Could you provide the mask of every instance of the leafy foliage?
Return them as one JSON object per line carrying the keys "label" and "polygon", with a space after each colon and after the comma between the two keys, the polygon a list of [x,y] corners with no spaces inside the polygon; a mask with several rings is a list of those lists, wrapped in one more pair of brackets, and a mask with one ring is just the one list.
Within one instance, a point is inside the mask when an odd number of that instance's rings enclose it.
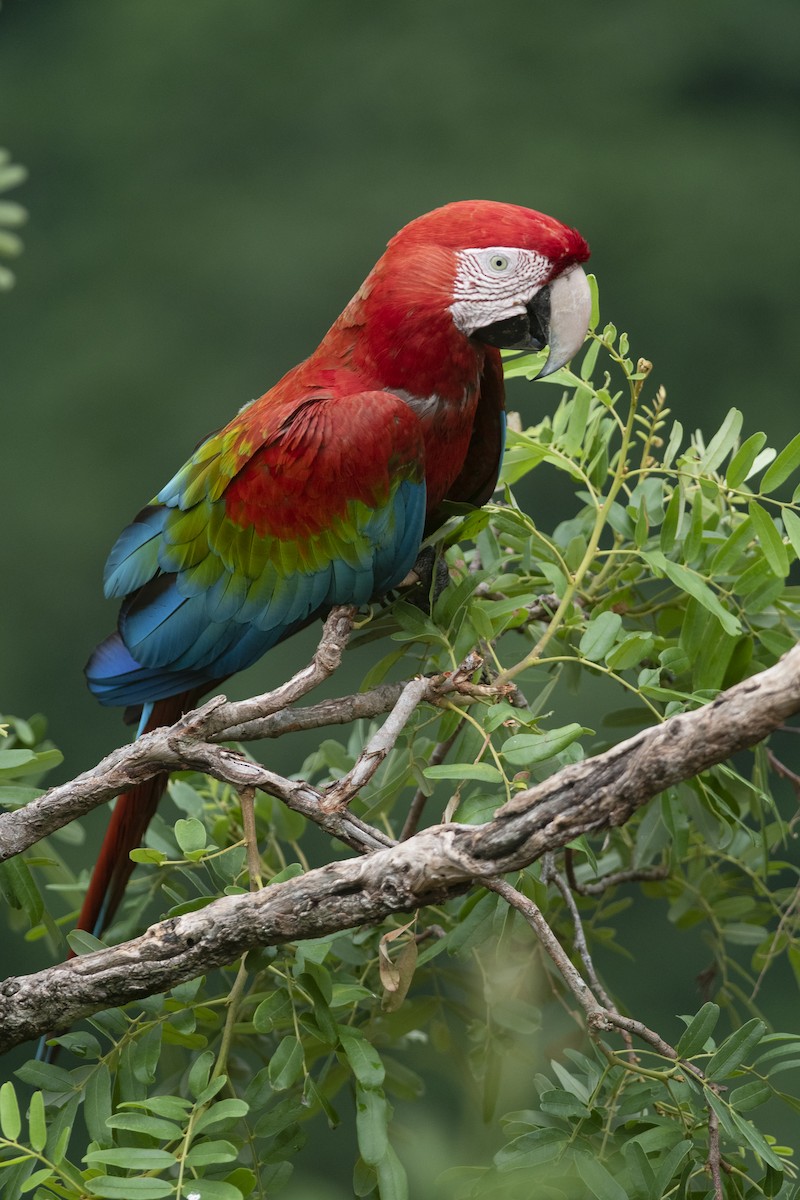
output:
{"label": "leafy foliage", "polygon": [[[494,1135],[493,1163],[449,1167],[430,1194],[455,1197],[713,1197],[715,1160],[724,1197],[797,1196],[793,1152],[769,1134],[777,1104],[800,1111],[782,1076],[800,1065],[800,1036],[772,1031],[757,1005],[769,979],[800,975],[793,827],[772,795],[773,769],[788,771],[764,746],[670,790],[621,827],[574,843],[559,862],[535,863],[511,882],[539,908],[580,969],[588,970],[586,955],[625,950],[616,927],[635,887],[644,901],[663,901],[677,930],[703,930],[711,957],[704,1002],[674,1047],[652,1037],[633,1052],[617,1032],[563,1025],[573,997],[520,914],[484,889],[410,920],[246,955],[238,965],[120,1010],[97,1014],[83,1029],[61,1036],[61,1064],[29,1062],[0,1091],[4,1196],[236,1199],[278,1191],[322,1123],[353,1131],[354,1195],[391,1198],[423,1193],[426,1181],[394,1106],[410,1112],[427,1085],[416,1050],[451,1058]],[[440,543],[452,580],[428,614],[403,600],[365,620],[360,639],[391,638],[396,645],[369,670],[365,689],[394,674],[453,669],[478,646],[489,677],[525,686],[502,701],[421,708],[353,808],[398,837],[413,797],[431,816],[479,824],[507,797],[631,731],[706,703],[719,690],[772,663],[798,639],[800,592],[789,577],[800,550],[800,492],[785,487],[800,466],[800,436],[778,453],[733,410],[709,439],[671,422],[663,389],[650,390],[651,364],[631,358],[627,338],[609,325],[591,336],[579,366],[550,377],[561,396],[554,413],[532,428],[510,432],[501,502],[453,516]],[[178,819],[157,818],[135,860],[141,864],[114,934],[128,935],[156,905],[173,916],[249,887],[239,799],[219,783],[186,774],[169,785]],[[262,878],[268,887],[332,856],[331,847],[299,816],[264,794],[255,799]],[[38,934],[60,935],[35,883],[40,877],[68,891],[77,884],[56,854],[5,869],[3,889]],[[40,726],[17,722],[0,751],[0,799],[15,805],[34,794],[18,773],[52,766]],[[549,529],[518,506],[512,490],[524,477],[549,471],[565,477],[574,496],[570,516]],[[374,729],[359,721],[344,740],[325,738],[299,769],[299,777],[330,782],[348,773]],[[592,679],[607,717],[598,733],[572,718],[574,695]],[[498,1117],[514,1070],[526,1072],[524,1105]],[[507,376],[534,377],[536,355],[507,360]],[[75,934],[72,947],[83,953],[97,941]]]}

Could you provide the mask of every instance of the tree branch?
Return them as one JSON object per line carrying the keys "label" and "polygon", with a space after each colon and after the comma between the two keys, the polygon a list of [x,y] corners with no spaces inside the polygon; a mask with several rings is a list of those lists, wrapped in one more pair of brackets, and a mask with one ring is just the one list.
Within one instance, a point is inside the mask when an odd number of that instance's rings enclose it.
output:
{"label": "tree branch", "polygon": [[[287,780],[212,744],[186,741],[172,752],[181,765],[207,770],[223,761],[226,777],[238,787],[260,786],[363,850],[384,845],[355,860],[335,862],[254,894],[223,897],[199,911],[162,921],[139,938],[27,976],[13,977],[0,984],[0,1051],[43,1033],[63,1031],[79,1017],[166,989],[212,968],[232,962],[249,948],[323,936],[361,924],[377,924],[390,914],[442,902],[472,885],[522,867],[582,834],[622,823],[643,803],[669,785],[688,778],[760,740],[800,708],[800,646],[773,667],[730,689],[704,708],[675,716],[595,757],[566,768],[502,806],[493,820],[481,826],[441,825],[427,829],[398,845],[346,812],[320,813],[321,794],[304,782]],[[641,1036],[638,1023],[603,1010],[604,1019]],[[46,795],[27,807],[39,806],[38,822],[46,824],[48,804]],[[105,761],[125,761],[128,774],[133,746]],[[94,784],[107,794],[111,786],[101,775]],[[436,687],[458,689],[451,681],[437,677]],[[23,820],[17,826],[25,838],[31,835]],[[21,819],[27,808],[4,816]]]}
{"label": "tree branch", "polygon": [[[390,837],[341,809],[346,781],[341,781],[327,795],[306,782],[288,779],[217,743],[237,732],[253,738],[266,723],[290,722],[299,715],[282,706],[304,694],[330,676],[339,664],[355,609],[334,609],[325,623],[323,635],[311,664],[274,691],[250,700],[230,704],[220,695],[184,716],[172,726],[160,728],[115,751],[91,769],[70,782],[50,789],[22,808],[0,814],[0,862],[17,855],[51,833],[156,774],[185,769],[201,771],[242,791],[254,787],[274,796],[359,853],[391,844]],[[397,710],[362,753],[348,780],[357,779],[356,789],[362,787],[377,769],[415,709],[421,702],[436,703],[442,696],[459,695],[463,700],[498,698],[506,694],[509,687],[472,684],[469,676],[482,665],[478,655],[470,655],[459,670],[374,690],[361,697],[347,697],[342,704],[363,716]],[[341,702],[331,700],[315,707],[322,717],[320,724],[331,723],[331,707]],[[299,710],[307,728],[313,727],[309,716],[315,709]],[[413,698],[413,707],[406,701],[398,708],[405,693]]]}

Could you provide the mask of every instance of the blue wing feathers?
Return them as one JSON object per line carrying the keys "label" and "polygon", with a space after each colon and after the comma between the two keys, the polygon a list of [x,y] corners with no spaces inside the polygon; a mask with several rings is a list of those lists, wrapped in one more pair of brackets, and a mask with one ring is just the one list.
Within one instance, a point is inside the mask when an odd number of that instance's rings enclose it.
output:
{"label": "blue wing feathers", "polygon": [[226,517],[224,503],[208,503],[219,482],[219,449],[206,444],[120,536],[110,554],[105,573],[106,595],[125,597],[118,631],[98,646],[85,669],[89,686],[103,705],[136,705],[155,701],[194,688],[208,686],[254,663],[265,651],[338,603],[362,604],[385,594],[398,584],[413,566],[423,534],[426,504],[425,482],[406,478],[397,483],[386,503],[371,511],[354,510],[353,524],[320,531],[299,556],[298,546],[274,541],[268,556],[254,526],[236,529]]}
{"label": "blue wing feathers", "polygon": [[104,592],[107,598],[126,596],[149,580],[157,570],[160,539],[166,514],[165,510],[157,507],[150,507],[143,510],[121,534],[109,554],[104,573]]}

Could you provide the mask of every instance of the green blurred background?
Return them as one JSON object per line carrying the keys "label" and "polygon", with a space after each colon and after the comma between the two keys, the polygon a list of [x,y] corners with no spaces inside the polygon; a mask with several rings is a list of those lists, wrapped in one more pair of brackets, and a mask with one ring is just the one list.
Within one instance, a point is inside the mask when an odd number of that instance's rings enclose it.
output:
{"label": "green blurred background", "polygon": [[[795,0],[671,4],[441,0],[283,0],[9,0],[0,13],[0,140],[31,173],[14,195],[31,210],[16,290],[0,299],[2,585],[0,589],[0,711],[49,714],[52,736],[65,753],[64,777],[87,767],[124,737],[116,712],[100,711],[84,689],[81,668],[94,642],[111,628],[116,614],[101,596],[102,563],[118,531],[168,478],[197,442],[312,349],[398,227],[420,212],[458,197],[489,197],[538,207],[580,228],[592,245],[605,316],[630,332],[634,351],[653,359],[677,417],[712,431],[732,404],[746,411],[745,432],[763,427],[774,444],[796,433],[800,182],[798,126],[800,7]],[[705,962],[701,944],[667,978],[662,965],[676,934],[630,931],[640,964],[624,970],[651,1023],[698,1006],[693,977]],[[279,648],[229,691],[243,695],[284,677],[310,642]],[[545,471],[526,500],[539,513],[560,502]],[[531,418],[555,397],[549,389],[528,388],[514,398]],[[269,747],[270,766],[296,768],[297,750]]]}

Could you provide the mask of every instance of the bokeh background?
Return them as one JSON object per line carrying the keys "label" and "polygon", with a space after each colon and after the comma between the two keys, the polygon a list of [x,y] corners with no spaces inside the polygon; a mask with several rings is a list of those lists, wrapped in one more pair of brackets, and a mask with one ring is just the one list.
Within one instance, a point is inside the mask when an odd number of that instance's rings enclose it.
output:
{"label": "bokeh background", "polygon": [[[633,351],[651,358],[679,419],[712,432],[731,405],[744,409],[746,433],[762,427],[776,443],[797,432],[800,215],[800,6],[793,0],[644,3],[640,1],[428,0],[366,3],[355,0],[104,0],[9,0],[0,13],[0,141],[29,169],[29,181],[14,194],[31,211],[15,292],[0,298],[0,712],[47,712],[53,738],[66,754],[62,778],[89,766],[123,737],[116,713],[99,710],[83,687],[82,666],[94,642],[114,625],[99,584],[105,555],[119,530],[175,470],[197,442],[309,352],[361,281],[393,232],[413,216],[456,197],[495,197],[541,208],[580,228],[592,245],[604,316],[631,333]],[[636,959],[620,976],[656,1028],[698,1005],[694,977],[704,964],[702,945],[666,970],[675,934],[633,924],[629,934]],[[232,696],[262,689],[296,666],[309,641],[280,648],[229,689]],[[541,511],[559,502],[544,470],[529,501]],[[528,387],[517,400],[531,414],[553,396]],[[270,762],[291,770],[300,752],[270,749]]]}

